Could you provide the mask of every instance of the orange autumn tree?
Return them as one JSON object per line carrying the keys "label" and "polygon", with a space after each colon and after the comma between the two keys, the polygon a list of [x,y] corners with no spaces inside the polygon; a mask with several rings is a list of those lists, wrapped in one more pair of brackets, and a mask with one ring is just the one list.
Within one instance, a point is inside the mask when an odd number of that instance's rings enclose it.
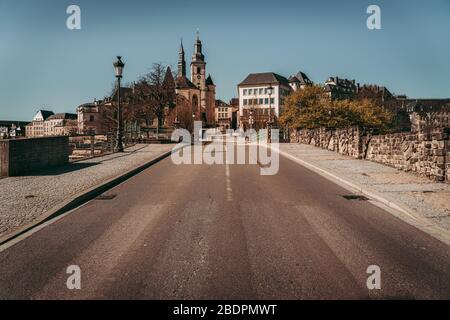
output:
{"label": "orange autumn tree", "polygon": [[344,100],[336,101],[332,101],[325,95],[322,87],[315,85],[295,92],[288,97],[285,102],[285,109],[279,120],[281,124],[293,129],[304,128],[310,129],[322,127],[333,128],[343,128],[355,126],[361,126],[386,130],[392,121],[393,115],[382,108],[373,101],[366,99],[359,101]]}

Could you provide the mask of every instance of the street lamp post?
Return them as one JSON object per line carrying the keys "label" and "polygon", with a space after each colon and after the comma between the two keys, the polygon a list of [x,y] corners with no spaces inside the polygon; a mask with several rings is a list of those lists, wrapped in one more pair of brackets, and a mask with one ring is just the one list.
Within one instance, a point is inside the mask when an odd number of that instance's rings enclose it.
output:
{"label": "street lamp post", "polygon": [[[175,108],[176,114],[175,119],[173,123],[174,127],[174,129],[178,129],[180,127],[180,123],[178,115],[178,99],[176,96],[175,103]],[[179,86],[177,84],[175,93],[178,94],[179,90]]]}
{"label": "street lamp post", "polygon": [[192,141],[194,144],[195,136],[195,121],[196,115],[194,111],[192,114],[192,137],[193,137]]}
{"label": "street lamp post", "polygon": [[121,103],[120,93],[121,89],[121,79],[123,74],[123,70],[125,65],[121,60],[121,56],[117,56],[118,60],[114,63],[114,67],[117,80],[117,94],[118,98],[117,115],[117,119],[118,125],[117,130],[117,134],[116,151],[119,152],[123,152],[124,150],[122,138],[123,132],[122,116]]}
{"label": "street lamp post", "polygon": [[269,118],[267,122],[267,131],[268,129],[267,138],[267,142],[270,143],[271,143],[271,128],[273,123],[272,120],[272,96],[274,89],[271,84],[270,87],[267,88],[267,92],[269,96]]}

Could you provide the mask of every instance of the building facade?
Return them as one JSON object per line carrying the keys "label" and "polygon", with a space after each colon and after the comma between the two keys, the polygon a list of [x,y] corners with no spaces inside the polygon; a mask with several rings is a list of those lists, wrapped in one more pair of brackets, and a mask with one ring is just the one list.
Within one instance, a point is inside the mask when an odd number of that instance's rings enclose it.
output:
{"label": "building facade", "polygon": [[[252,128],[259,129],[265,128],[269,117],[269,108],[273,121],[279,117],[283,110],[285,98],[290,95],[293,89],[290,85],[289,80],[282,76],[272,72],[267,73],[257,73],[248,75],[238,86],[240,128],[246,129],[250,127],[250,120],[252,120]],[[269,89],[271,86],[273,89],[271,95]]]}
{"label": "building facade", "polygon": [[176,93],[182,96],[188,100],[192,106],[192,113],[196,121],[202,121],[205,126],[214,126],[215,120],[215,91],[216,87],[210,75],[207,76],[206,69],[206,61],[203,52],[202,43],[198,34],[194,49],[194,53],[192,57],[192,61],[190,67],[190,79],[187,78],[186,68],[185,53],[183,43],[181,43],[179,54],[178,71],[176,81]]}
{"label": "building facade", "polygon": [[106,134],[105,125],[105,115],[106,111],[104,110],[105,106],[104,106],[102,101],[95,101],[91,103],[87,103],[80,105],[77,109],[77,133],[81,135],[86,135],[95,134],[99,135]]}
{"label": "building facade", "polygon": [[328,96],[330,100],[339,100],[352,99],[358,94],[359,84],[356,84],[355,80],[344,79],[337,77],[330,77],[325,83],[325,87],[324,87],[326,95]]}
{"label": "building facade", "polygon": [[233,108],[228,104],[220,100],[216,100],[215,117],[216,127],[223,131],[227,130],[232,128],[232,126]]}
{"label": "building facade", "polygon": [[77,133],[77,114],[67,113],[58,113],[51,116],[46,120],[44,122],[44,136],[68,136],[73,135]]}
{"label": "building facade", "polygon": [[35,137],[42,137],[45,135],[44,124],[45,122],[49,117],[54,115],[55,114],[51,111],[45,110],[39,110],[34,117],[31,123],[26,126],[26,137],[32,138]]}

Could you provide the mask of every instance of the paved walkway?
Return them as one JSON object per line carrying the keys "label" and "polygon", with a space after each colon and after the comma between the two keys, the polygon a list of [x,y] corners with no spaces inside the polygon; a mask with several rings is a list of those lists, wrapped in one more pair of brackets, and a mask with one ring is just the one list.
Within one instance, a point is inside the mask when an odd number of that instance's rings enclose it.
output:
{"label": "paved walkway", "polygon": [[71,197],[135,168],[171,150],[174,145],[137,145],[128,149],[122,154],[112,154],[79,162],[54,170],[42,172],[38,175],[0,179],[0,237],[14,230],[31,222],[47,211]]}
{"label": "paved walkway", "polygon": [[280,144],[280,151],[285,152],[299,159],[331,173],[363,188],[367,190],[371,190],[398,205],[413,211],[416,215],[424,217],[429,221],[447,230],[450,230],[450,185],[442,183],[436,183],[424,178],[417,176],[412,173],[408,173],[380,164],[364,160],[359,160],[333,152],[308,145],[298,144]]}

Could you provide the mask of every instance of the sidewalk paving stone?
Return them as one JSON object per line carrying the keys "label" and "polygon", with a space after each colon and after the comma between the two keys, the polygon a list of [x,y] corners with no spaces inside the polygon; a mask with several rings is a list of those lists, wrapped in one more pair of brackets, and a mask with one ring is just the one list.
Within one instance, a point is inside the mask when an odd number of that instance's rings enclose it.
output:
{"label": "sidewalk paving stone", "polygon": [[64,167],[51,170],[30,176],[4,178],[0,180],[0,237],[31,222],[50,209],[68,199],[87,190],[148,162],[169,151],[175,146],[171,144],[156,145],[137,145],[127,149],[121,154],[111,154],[74,163]]}
{"label": "sidewalk paving stone", "polygon": [[443,183],[433,182],[428,179],[381,164],[365,160],[359,160],[309,145],[292,143],[290,144],[280,144],[280,151],[285,152],[299,159],[316,166],[361,187],[372,190],[379,194],[383,195],[386,199],[415,211],[418,215],[426,218],[433,223],[445,229],[450,231],[450,185]]}

